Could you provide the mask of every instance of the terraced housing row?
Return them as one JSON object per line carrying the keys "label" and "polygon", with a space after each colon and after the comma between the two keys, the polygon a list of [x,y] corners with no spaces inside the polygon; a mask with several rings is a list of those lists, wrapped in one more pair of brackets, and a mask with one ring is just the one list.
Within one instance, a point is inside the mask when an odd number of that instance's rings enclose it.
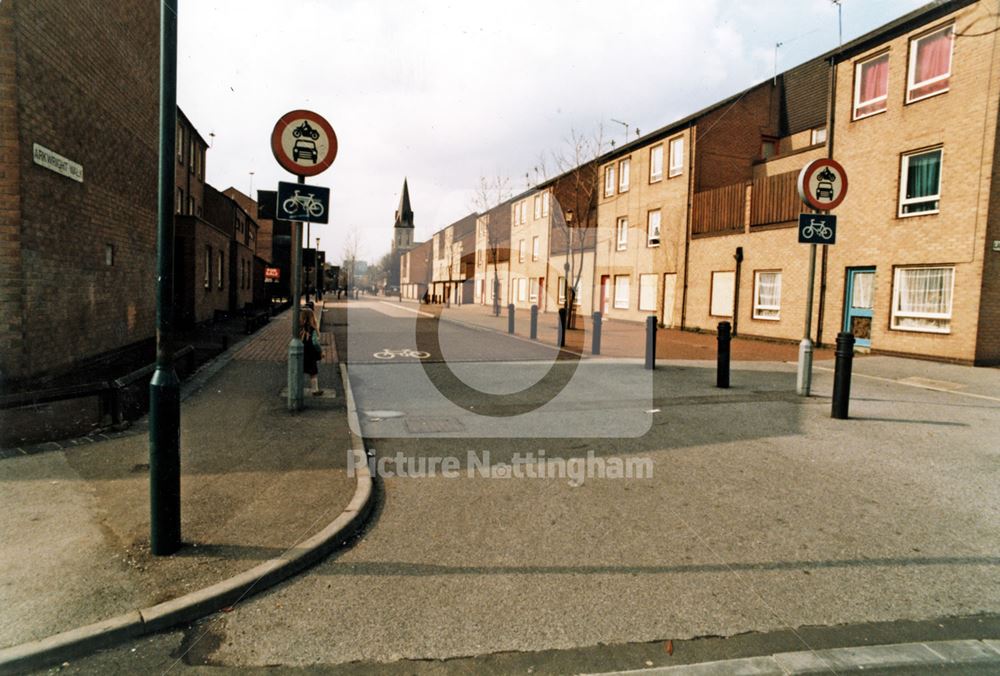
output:
{"label": "terraced housing row", "polygon": [[995,2],[955,0],[928,5],[853,41],[544,182],[484,212],[467,216],[414,244],[408,194],[397,215],[395,232],[401,296],[460,304],[535,306],[548,313],[571,302],[578,313],[602,312],[606,320],[639,321],[654,313],[665,326],[712,331],[723,320],[732,322],[738,335],[793,341],[801,339],[805,317],[809,247],[797,243],[797,215],[804,210],[794,187],[799,170],[813,158],[833,157],[845,167],[851,182],[846,201],[834,211],[839,220],[836,245],[820,247],[814,302],[813,339],[831,344],[838,331],[852,331],[859,345],[877,351],[980,364],[1000,364],[1000,175],[996,175],[998,111],[1000,96],[1000,20]]}

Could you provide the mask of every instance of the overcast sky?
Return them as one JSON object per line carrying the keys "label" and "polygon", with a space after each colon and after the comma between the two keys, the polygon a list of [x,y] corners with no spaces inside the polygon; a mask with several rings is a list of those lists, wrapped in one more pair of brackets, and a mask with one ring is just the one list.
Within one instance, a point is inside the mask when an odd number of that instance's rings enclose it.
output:
{"label": "overcast sky", "polygon": [[[307,182],[332,188],[330,224],[311,227],[332,262],[342,259],[345,236],[356,228],[362,242],[359,257],[374,261],[390,248],[393,218],[404,176],[408,179],[418,241],[472,211],[472,193],[481,176],[509,175],[513,188],[520,191],[542,155],[561,149],[571,128],[590,133],[603,123],[604,135],[622,143],[625,129],[611,120],[622,120],[645,134],[773,75],[776,42],[779,72],[837,46],[837,7],[829,0],[605,0],[601,2],[558,0],[507,0],[500,2],[285,0],[179,0],[178,103],[212,147],[207,158],[208,182],[221,190],[233,185],[245,193],[295,179],[276,164],[269,147],[270,132],[281,114],[297,108],[311,109],[330,120],[341,145],[334,166]],[[926,3],[922,0],[842,0],[844,42]]]}

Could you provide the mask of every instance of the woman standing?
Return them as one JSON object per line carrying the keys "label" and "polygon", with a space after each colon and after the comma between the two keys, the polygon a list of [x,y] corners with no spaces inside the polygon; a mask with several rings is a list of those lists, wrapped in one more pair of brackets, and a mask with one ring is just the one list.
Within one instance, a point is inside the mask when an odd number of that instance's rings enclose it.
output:
{"label": "woman standing", "polygon": [[318,363],[322,358],[322,353],[317,321],[313,309],[303,307],[300,311],[300,329],[299,336],[303,343],[304,351],[304,373],[309,375],[313,396],[321,396],[324,391],[319,388],[318,379]]}

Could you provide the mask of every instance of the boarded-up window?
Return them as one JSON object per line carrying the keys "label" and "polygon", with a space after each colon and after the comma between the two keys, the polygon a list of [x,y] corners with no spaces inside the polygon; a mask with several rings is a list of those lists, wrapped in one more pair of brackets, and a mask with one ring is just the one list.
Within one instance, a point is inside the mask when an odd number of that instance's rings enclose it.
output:
{"label": "boarded-up window", "polygon": [[713,272],[711,282],[711,296],[710,315],[721,317],[732,317],[733,311],[735,272],[727,271],[729,272]]}

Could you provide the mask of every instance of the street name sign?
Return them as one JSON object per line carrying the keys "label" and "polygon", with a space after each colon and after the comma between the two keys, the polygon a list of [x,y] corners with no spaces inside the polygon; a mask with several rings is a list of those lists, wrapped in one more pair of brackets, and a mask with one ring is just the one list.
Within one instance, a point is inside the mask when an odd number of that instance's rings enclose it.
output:
{"label": "street name sign", "polygon": [[842,166],[833,159],[825,158],[820,158],[804,166],[799,175],[797,185],[800,198],[807,206],[819,211],[827,211],[835,208],[845,199],[848,188],[848,180],[846,172]]}
{"label": "street name sign", "polygon": [[331,166],[337,154],[338,144],[336,135],[331,125],[321,116],[311,111],[303,110],[296,110],[287,113],[279,119],[272,132],[271,139],[272,152],[280,165],[291,173],[301,177],[317,175]]}
{"label": "street name sign", "polygon": [[301,221],[320,223],[328,223],[330,189],[313,185],[279,182],[277,194],[277,218],[282,220]]}
{"label": "street name sign", "polygon": [[803,213],[799,215],[798,230],[798,243],[835,245],[836,237],[836,225],[837,219],[836,215]]}
{"label": "street name sign", "polygon": [[33,143],[33,160],[35,164],[39,165],[78,182],[83,182],[83,166],[37,143]]}

